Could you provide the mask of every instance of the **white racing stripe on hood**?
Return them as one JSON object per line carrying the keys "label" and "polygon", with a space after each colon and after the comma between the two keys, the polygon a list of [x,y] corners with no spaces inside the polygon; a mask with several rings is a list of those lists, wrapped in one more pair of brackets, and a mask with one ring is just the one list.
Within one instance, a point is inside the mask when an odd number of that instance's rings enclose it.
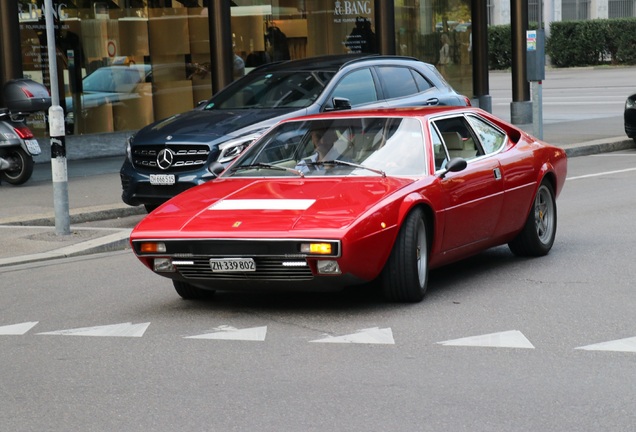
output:
{"label": "white racing stripe on hood", "polygon": [[306,210],[316,201],[312,199],[233,199],[229,200],[222,200],[217,202],[209,207],[208,210]]}

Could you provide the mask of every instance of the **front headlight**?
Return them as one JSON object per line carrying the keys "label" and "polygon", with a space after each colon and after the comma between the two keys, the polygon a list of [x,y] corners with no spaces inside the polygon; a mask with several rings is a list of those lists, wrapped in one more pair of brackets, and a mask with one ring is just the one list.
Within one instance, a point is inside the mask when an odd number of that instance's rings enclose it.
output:
{"label": "front headlight", "polygon": [[243,136],[239,138],[233,139],[219,145],[220,152],[217,161],[222,164],[227,163],[233,160],[255,140],[262,135],[263,131],[258,131],[258,132]]}
{"label": "front headlight", "polygon": [[626,109],[632,109],[636,108],[636,95],[631,95],[633,96],[628,97],[626,101],[625,108]]}
{"label": "front headlight", "polygon": [[130,163],[133,163],[131,143],[134,137],[134,135],[131,136],[126,139],[126,156],[127,158]]}

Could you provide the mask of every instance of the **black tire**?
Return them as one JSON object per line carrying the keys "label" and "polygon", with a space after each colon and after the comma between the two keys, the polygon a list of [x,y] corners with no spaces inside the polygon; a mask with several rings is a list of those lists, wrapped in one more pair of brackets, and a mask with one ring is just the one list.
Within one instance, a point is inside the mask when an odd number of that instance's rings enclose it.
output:
{"label": "black tire", "polygon": [[207,290],[199,288],[185,282],[173,280],[173,285],[175,289],[179,296],[186,300],[196,300],[209,299],[214,295],[215,291],[211,290]]}
{"label": "black tire", "polygon": [[5,152],[2,157],[11,163],[14,167],[14,168],[0,172],[0,178],[10,184],[15,185],[19,185],[24,183],[30,179],[32,175],[34,167],[34,161],[31,155],[30,155],[20,147],[15,147]]}
{"label": "black tire", "polygon": [[524,227],[517,237],[508,244],[509,248],[515,255],[529,257],[543,256],[548,254],[552,247],[556,236],[557,222],[557,210],[554,192],[552,187],[549,182],[543,181],[540,186],[535,197],[533,204]]}
{"label": "black tire", "polygon": [[386,300],[401,302],[418,302],[423,299],[427,288],[428,276],[428,244],[427,225],[422,209],[416,208],[407,215],[399,231],[398,236],[382,273],[382,290]]}

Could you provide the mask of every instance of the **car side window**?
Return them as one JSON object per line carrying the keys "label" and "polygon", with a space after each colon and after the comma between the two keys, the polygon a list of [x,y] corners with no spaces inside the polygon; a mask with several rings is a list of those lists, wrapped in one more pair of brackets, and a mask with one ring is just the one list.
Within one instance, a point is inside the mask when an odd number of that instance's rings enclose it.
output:
{"label": "car side window", "polygon": [[417,94],[419,91],[414,78],[411,72],[410,68],[403,67],[381,66],[376,69],[381,80],[384,89],[386,93],[386,98],[390,99]]}
{"label": "car side window", "polygon": [[467,116],[468,120],[481,141],[482,146],[486,154],[492,154],[498,152],[503,147],[506,136],[502,131],[484,121],[473,116]]}
{"label": "car side window", "polygon": [[336,97],[347,98],[353,106],[377,101],[378,97],[373,77],[371,71],[368,69],[362,69],[352,72],[344,77],[337,85],[331,97]]}
{"label": "car side window", "polygon": [[442,169],[449,158],[445,147],[439,134],[435,128],[431,126],[430,129],[430,134],[432,143],[435,168],[436,171]]}
{"label": "car side window", "polygon": [[434,121],[435,125],[440,132],[443,141],[447,149],[450,158],[461,157],[467,160],[475,158],[484,154],[480,146],[471,131],[471,129],[464,116],[452,117]]}
{"label": "car side window", "polygon": [[418,72],[412,69],[412,73],[418,87],[419,92],[422,92],[434,87],[427,79]]}

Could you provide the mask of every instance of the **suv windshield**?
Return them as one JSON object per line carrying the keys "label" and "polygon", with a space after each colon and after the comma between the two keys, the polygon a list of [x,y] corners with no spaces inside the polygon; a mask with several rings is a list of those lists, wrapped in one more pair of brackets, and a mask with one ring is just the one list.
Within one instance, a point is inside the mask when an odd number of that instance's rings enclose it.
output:
{"label": "suv windshield", "polygon": [[316,71],[280,71],[262,74],[255,73],[249,74],[225,91],[221,92],[210,101],[205,109],[234,109],[307,107],[315,101],[335,74],[335,72]]}

